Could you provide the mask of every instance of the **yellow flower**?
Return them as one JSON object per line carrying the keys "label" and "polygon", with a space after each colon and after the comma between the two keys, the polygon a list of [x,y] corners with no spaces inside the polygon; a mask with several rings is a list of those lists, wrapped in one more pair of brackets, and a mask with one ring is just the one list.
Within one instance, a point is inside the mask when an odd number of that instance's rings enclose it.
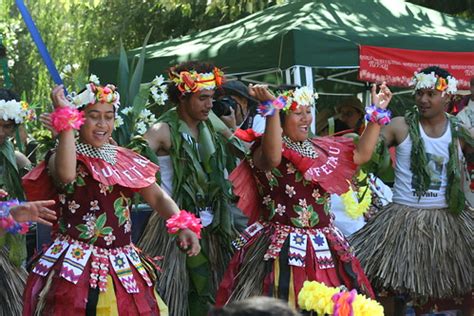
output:
{"label": "yellow flower", "polygon": [[383,316],[384,314],[384,310],[383,308],[377,301],[369,299],[364,296],[360,294],[358,294],[352,304],[352,307],[354,312],[354,316]]}
{"label": "yellow flower", "polygon": [[340,289],[329,287],[321,283],[314,281],[305,281],[303,287],[298,296],[298,303],[301,309],[309,311],[314,311],[321,315],[326,314],[333,314],[334,303],[332,301],[332,296],[340,291],[338,290]]}
{"label": "yellow flower", "polygon": [[[348,216],[355,219],[363,215],[367,211],[371,204],[372,200],[372,192],[369,185],[361,186],[358,191],[363,193],[363,199],[359,202],[354,196],[354,192],[351,185],[349,181],[349,190],[345,193],[341,195],[341,199],[345,207],[345,211]],[[359,181],[366,179],[366,175],[364,172],[360,171],[358,178]]]}

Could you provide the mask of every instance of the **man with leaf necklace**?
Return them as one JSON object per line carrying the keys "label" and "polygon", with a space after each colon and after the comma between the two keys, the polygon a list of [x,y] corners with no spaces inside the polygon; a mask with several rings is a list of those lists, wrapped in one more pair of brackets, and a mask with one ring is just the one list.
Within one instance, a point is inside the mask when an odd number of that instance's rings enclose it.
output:
{"label": "man with leaf necklace", "polygon": [[467,314],[472,282],[472,257],[473,213],[466,205],[462,182],[465,178],[463,163],[463,152],[472,147],[473,143],[472,133],[455,118],[444,111],[456,89],[457,80],[445,70],[438,67],[428,67],[415,74],[414,78],[416,107],[408,111],[404,117],[395,118],[382,130],[382,136],[387,146],[396,146],[396,163],[393,202],[373,217],[365,227],[353,235],[351,243],[366,273],[376,290],[397,294],[407,295],[414,303],[419,312],[425,312],[438,308],[442,310],[463,308]]}
{"label": "man with leaf necklace", "polygon": [[230,183],[226,178],[226,170],[230,170],[234,167],[235,157],[227,153],[226,145],[233,149],[233,138],[218,130],[216,118],[211,111],[214,92],[221,85],[223,78],[222,72],[212,64],[190,61],[171,68],[169,74],[171,81],[167,88],[170,101],[177,105],[159,118],[158,122],[144,135],[153,151],[157,154],[160,166],[162,187],[171,189],[170,194],[179,206],[193,212],[200,217],[204,226],[202,244],[203,251],[198,257],[187,258],[174,249],[174,242],[165,233],[163,221],[152,215],[139,243],[144,251],[152,255],[164,255],[163,272],[159,282],[159,288],[173,315],[206,315],[209,304],[213,303],[216,290],[232,254],[231,241],[236,235],[234,217],[231,211],[232,188]]}

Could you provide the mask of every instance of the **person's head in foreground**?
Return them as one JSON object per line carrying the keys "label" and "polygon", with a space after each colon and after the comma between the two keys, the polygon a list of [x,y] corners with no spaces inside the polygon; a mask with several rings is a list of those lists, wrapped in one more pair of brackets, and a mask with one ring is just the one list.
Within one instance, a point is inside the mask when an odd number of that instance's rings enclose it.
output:
{"label": "person's head in foreground", "polygon": [[421,118],[430,119],[443,115],[450,101],[457,90],[457,81],[448,71],[436,66],[432,66],[422,70],[414,75],[413,79],[411,84],[414,86],[415,100],[416,105],[418,108]]}
{"label": "person's head in foreground", "polygon": [[169,69],[169,77],[171,81],[168,86],[168,94],[169,100],[178,106],[178,112],[182,119],[188,122],[198,122],[207,120],[212,107],[212,102],[214,95],[216,89],[221,86],[223,79],[223,72],[212,64],[208,63],[194,61],[190,61],[178,65]]}
{"label": "person's head in foreground", "polygon": [[213,309],[208,316],[296,316],[301,315],[288,306],[287,302],[272,297],[256,296],[240,301],[236,301],[218,309]]}

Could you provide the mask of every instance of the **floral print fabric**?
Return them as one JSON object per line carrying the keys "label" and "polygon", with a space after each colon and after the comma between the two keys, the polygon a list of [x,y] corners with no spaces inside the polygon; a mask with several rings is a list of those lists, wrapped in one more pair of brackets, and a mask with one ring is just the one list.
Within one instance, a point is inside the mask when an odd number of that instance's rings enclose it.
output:
{"label": "floral print fabric", "polygon": [[70,236],[75,239],[104,248],[110,248],[124,246],[130,244],[131,240],[131,224],[130,211],[132,204],[133,191],[128,188],[122,187],[118,185],[112,186],[108,186],[98,182],[92,178],[89,171],[82,163],[78,162],[77,169],[77,176],[74,182],[70,183],[64,188],[64,192],[59,195],[59,205],[61,213],[61,217],[59,221],[59,232]]}
{"label": "floral print fabric", "polygon": [[328,226],[330,219],[330,203],[329,194],[324,191],[320,186],[304,179],[303,175],[298,170],[290,161],[283,157],[280,165],[270,171],[263,171],[256,168],[250,158],[249,164],[254,171],[255,176],[259,193],[262,198],[261,201],[264,211],[263,216],[265,220],[286,225],[303,228],[320,228]]}

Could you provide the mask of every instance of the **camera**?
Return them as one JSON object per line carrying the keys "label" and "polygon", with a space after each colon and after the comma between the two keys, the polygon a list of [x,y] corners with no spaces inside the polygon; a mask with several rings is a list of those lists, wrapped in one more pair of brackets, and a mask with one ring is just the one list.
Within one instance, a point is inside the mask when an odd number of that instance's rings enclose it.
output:
{"label": "camera", "polygon": [[231,114],[231,110],[229,109],[233,108],[235,112],[237,106],[237,102],[232,98],[228,96],[213,101],[212,110],[218,117],[225,116],[227,116]]}

